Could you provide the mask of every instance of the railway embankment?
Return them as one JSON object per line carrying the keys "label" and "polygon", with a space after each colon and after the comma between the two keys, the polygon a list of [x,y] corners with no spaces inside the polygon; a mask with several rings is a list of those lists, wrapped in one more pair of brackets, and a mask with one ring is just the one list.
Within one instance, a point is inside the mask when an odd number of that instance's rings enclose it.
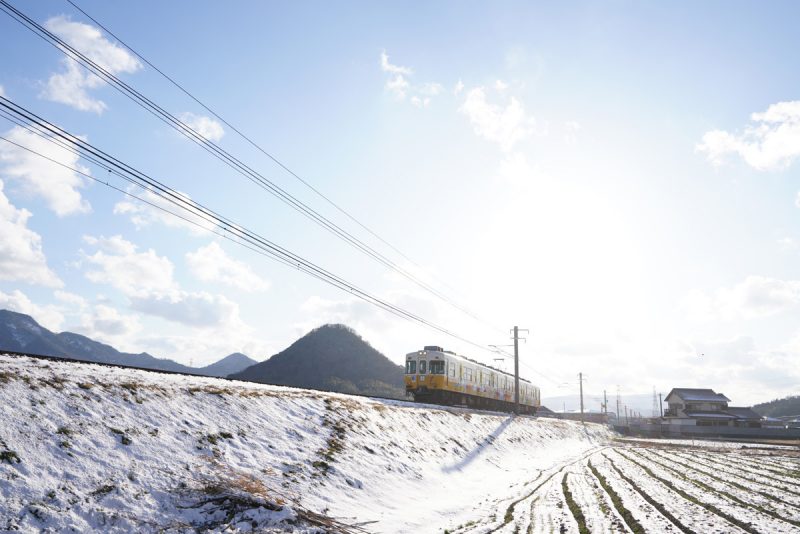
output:
{"label": "railway embankment", "polygon": [[194,531],[200,529],[246,531],[280,528],[299,531],[378,532],[442,531],[477,522],[492,524],[493,516],[529,491],[529,482],[548,470],[605,445],[611,436],[606,428],[597,425],[432,406],[249,383],[0,355],[0,530],[109,532],[114,531]]}

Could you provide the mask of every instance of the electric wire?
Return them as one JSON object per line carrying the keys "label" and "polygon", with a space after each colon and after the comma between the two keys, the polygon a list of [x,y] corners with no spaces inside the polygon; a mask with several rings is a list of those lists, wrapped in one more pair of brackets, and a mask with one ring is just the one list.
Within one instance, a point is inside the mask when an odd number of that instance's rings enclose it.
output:
{"label": "electric wire", "polygon": [[0,0],[0,9],[19,23],[50,44],[63,52],[70,58],[119,91],[125,96],[160,120],[186,137],[255,184],[268,192],[306,217],[382,265],[396,272],[423,289],[477,321],[489,325],[475,313],[457,303],[425,282],[419,279],[371,247],[325,217],[232,155],[123,81],[103,67],[39,24],[5,0]]}
{"label": "electric wire", "polygon": [[367,292],[356,285],[328,271],[308,260],[276,244],[200,204],[192,201],[159,181],[126,164],[85,141],[56,126],[1,95],[0,104],[6,111],[5,115],[11,115],[39,130],[40,136],[57,138],[62,144],[54,143],[63,148],[65,143],[69,145],[81,156],[100,165],[111,173],[139,186],[149,192],[196,217],[213,224],[222,232],[226,232],[243,241],[284,262],[329,284],[352,294],[358,298],[386,311],[410,321],[418,323],[480,349],[490,351],[491,349]]}
{"label": "electric wire", "polygon": [[[104,31],[146,64],[153,69],[188,97],[233,131],[253,147],[267,157],[338,211],[371,235],[416,267],[422,270],[421,266],[393,245],[371,229],[303,178],[272,154],[202,101],[177,81],[150,61],[98,20],[78,5],[72,0],[66,0],[69,4]],[[437,279],[438,282],[453,290],[447,283]]]}

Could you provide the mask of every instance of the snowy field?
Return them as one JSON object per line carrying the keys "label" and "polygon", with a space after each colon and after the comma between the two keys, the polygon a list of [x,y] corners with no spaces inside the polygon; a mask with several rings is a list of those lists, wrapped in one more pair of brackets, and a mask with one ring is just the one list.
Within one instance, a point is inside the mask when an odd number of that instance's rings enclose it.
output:
{"label": "snowy field", "polygon": [[[451,409],[254,384],[0,355],[0,531],[45,532],[251,532],[430,532],[508,529],[506,510],[554,472],[580,468],[587,457],[606,448],[612,437],[607,429],[597,425]],[[569,510],[546,512],[544,520],[570,521]],[[558,486],[546,498],[559,501]],[[575,489],[576,498],[583,499],[587,491]]]}
{"label": "snowy field", "polygon": [[[608,447],[591,453],[571,464],[544,473],[532,482],[532,490],[509,509],[503,528],[485,527],[482,532],[589,532],[762,533],[767,534],[800,532],[800,452],[799,448],[741,448],[742,444],[716,443],[720,447],[692,446],[692,440],[615,440]],[[475,531],[481,525],[470,525],[456,532]]]}
{"label": "snowy field", "polygon": [[394,532],[505,533],[618,532],[777,533],[800,532],[800,451],[796,448],[755,448],[717,442],[619,440],[602,426],[461,410],[287,388],[7,356],[0,356],[0,531],[45,532]]}

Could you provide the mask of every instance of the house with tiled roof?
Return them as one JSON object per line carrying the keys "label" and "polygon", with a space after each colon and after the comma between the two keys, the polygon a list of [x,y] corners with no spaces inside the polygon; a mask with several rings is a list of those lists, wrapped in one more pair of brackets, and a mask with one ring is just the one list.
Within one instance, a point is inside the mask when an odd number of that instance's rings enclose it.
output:
{"label": "house with tiled roof", "polygon": [[677,425],[752,427],[761,427],[761,416],[748,407],[729,407],[730,399],[721,393],[717,393],[710,389],[686,388],[673,388],[665,399],[668,407],[664,414],[665,422]]}

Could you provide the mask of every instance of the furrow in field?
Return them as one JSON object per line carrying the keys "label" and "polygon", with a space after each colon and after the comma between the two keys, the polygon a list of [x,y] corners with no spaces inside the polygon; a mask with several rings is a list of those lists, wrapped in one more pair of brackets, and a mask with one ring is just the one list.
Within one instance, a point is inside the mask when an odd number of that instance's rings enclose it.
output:
{"label": "furrow in field", "polygon": [[703,533],[712,533],[748,532],[754,534],[758,531],[747,525],[742,524],[717,506],[720,499],[712,495],[703,495],[699,498],[690,491],[693,487],[690,483],[677,480],[661,470],[646,468],[632,461],[615,449],[612,464],[619,468],[620,474],[640,483],[645,491],[647,492],[682,524],[695,531]]}
{"label": "furrow in field", "polygon": [[624,454],[629,460],[662,476],[665,472],[678,480],[689,482],[698,488],[690,492],[694,497],[705,502],[711,502],[723,512],[729,515],[731,520],[741,522],[744,529],[746,524],[761,532],[781,532],[794,527],[800,527],[800,522],[795,518],[796,512],[782,503],[776,503],[769,498],[756,493],[744,486],[733,486],[727,481],[696,471],[681,464],[671,463],[669,459],[658,456],[648,456],[647,453],[631,449]]}
{"label": "furrow in field", "polygon": [[609,497],[618,513],[623,519],[629,530],[635,534],[642,534],[648,532],[667,532],[674,533],[681,532],[692,533],[690,529],[686,528],[669,515],[664,513],[656,507],[657,503],[646,494],[634,482],[629,482],[620,476],[619,472],[604,455],[599,454],[592,457],[588,464],[589,469],[598,482]]}
{"label": "furrow in field", "polygon": [[662,451],[646,449],[652,457],[673,463],[739,489],[749,495],[757,495],[767,500],[772,504],[781,504],[787,511],[792,518],[800,520],[800,496],[781,491],[772,481],[757,481],[752,477],[742,476],[737,471],[724,466],[710,465],[701,459],[691,458],[684,455],[672,454]]}
{"label": "furrow in field", "polygon": [[742,464],[735,459],[728,455],[721,457],[710,455],[700,451],[689,453],[679,453],[683,457],[690,458],[696,461],[704,461],[710,468],[719,469],[739,478],[743,478],[759,482],[777,489],[786,494],[791,495],[796,497],[800,497],[800,487],[793,483],[784,479],[777,477]]}
{"label": "furrow in field", "polygon": [[[583,516],[583,521],[588,532],[630,532],[623,520],[616,512],[608,496],[595,478],[584,464],[579,464],[570,469],[566,484],[573,500],[580,510]],[[580,526],[581,521],[576,517]]]}
{"label": "furrow in field", "polygon": [[776,462],[774,456],[753,455],[741,452],[735,452],[730,455],[735,458],[744,465],[750,465],[759,469],[788,479],[795,484],[800,484],[800,460],[787,457],[784,461]]}
{"label": "furrow in field", "polygon": [[539,497],[536,503],[531,509],[531,516],[525,523],[532,526],[529,531],[533,534],[548,534],[552,532],[579,533],[579,526],[569,509],[561,487],[562,476],[554,476],[545,483],[537,492]]}

